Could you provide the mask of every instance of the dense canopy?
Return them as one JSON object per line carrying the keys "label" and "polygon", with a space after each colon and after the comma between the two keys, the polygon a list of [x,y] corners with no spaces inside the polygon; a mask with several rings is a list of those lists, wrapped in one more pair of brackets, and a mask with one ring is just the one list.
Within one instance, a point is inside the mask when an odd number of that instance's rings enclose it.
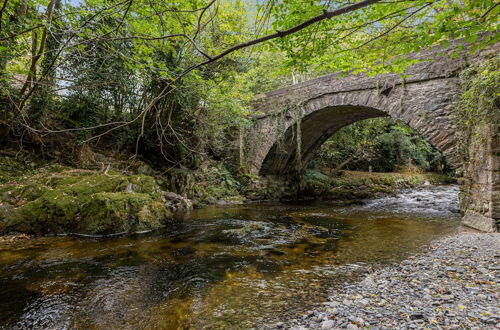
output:
{"label": "dense canopy", "polygon": [[445,46],[451,39],[464,38],[473,44],[473,50],[498,41],[498,2],[485,0],[445,1],[366,0],[354,3],[346,1],[232,0],[126,0],[122,1],[92,0],[65,2],[61,0],[2,0],[0,7],[0,132],[2,136],[44,145],[53,144],[53,136],[63,134],[71,144],[91,144],[99,148],[111,143],[144,154],[161,155],[174,165],[195,166],[205,155],[220,157],[233,136],[249,123],[251,110],[249,103],[255,94],[326,73],[340,71],[378,73],[384,71],[402,72],[412,61],[406,54],[436,45]]}

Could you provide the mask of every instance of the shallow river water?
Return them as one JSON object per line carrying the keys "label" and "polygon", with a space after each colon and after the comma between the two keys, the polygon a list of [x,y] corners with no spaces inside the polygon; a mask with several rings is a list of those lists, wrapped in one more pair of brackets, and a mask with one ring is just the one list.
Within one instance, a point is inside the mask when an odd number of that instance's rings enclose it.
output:
{"label": "shallow river water", "polygon": [[70,237],[47,237],[0,244],[0,329],[7,329],[216,329],[261,328],[310,308],[327,297],[327,289],[355,277],[367,268],[401,260],[433,239],[455,232],[459,225],[457,198],[458,190],[454,185],[403,191],[396,196],[370,200],[359,205],[337,206],[324,202],[292,203],[258,203],[234,206],[210,207],[194,210],[175,223],[157,232],[129,237],[106,239],[89,239]]}

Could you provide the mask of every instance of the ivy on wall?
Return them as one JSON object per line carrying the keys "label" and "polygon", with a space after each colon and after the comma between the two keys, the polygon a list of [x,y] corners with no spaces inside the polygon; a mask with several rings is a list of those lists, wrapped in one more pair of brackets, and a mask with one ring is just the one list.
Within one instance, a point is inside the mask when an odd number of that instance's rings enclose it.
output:
{"label": "ivy on wall", "polygon": [[481,138],[477,129],[479,125],[488,124],[500,125],[500,56],[497,56],[478,65],[474,65],[463,71],[460,75],[460,85],[462,92],[457,108],[456,121],[459,133],[459,151],[462,157],[467,155],[467,148],[472,138]]}

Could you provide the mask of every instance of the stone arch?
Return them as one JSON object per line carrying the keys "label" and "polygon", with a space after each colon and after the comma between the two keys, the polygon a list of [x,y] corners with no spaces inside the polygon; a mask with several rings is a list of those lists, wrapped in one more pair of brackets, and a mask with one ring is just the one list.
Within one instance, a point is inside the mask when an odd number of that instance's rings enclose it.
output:
{"label": "stone arch", "polygon": [[[301,117],[301,157],[300,164],[305,165],[311,158],[315,150],[340,128],[360,120],[377,117],[388,116],[400,120],[416,130],[442,153],[452,165],[458,166],[459,162],[454,153],[456,142],[454,127],[450,114],[453,100],[452,95],[455,86],[452,81],[445,80],[438,83],[428,81],[420,83],[394,83],[383,92],[378,88],[364,89],[346,92],[328,93],[299,102],[294,106],[289,105],[287,110],[283,113],[267,116],[260,119],[260,141],[254,159],[255,172],[261,175],[277,175],[295,172],[297,163],[296,154],[297,145],[295,136],[297,117],[297,111],[295,107],[300,107]],[[277,130],[281,125],[282,131]]]}

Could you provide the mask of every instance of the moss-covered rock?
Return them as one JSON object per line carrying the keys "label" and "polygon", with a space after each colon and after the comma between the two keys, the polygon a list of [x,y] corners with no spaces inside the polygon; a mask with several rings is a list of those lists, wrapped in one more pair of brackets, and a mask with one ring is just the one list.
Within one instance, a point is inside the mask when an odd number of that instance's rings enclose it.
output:
{"label": "moss-covered rock", "polygon": [[4,184],[10,182],[16,178],[22,176],[23,174],[30,173],[34,172],[36,168],[40,165],[35,161],[26,156],[24,153],[20,153],[18,158],[15,156],[19,153],[15,151],[2,150],[3,153],[7,153],[8,155],[0,154],[0,184]]}
{"label": "moss-covered rock", "polygon": [[146,193],[108,192],[94,194],[82,212],[82,218],[87,220],[79,225],[78,231],[90,232],[111,233],[120,231],[125,232],[130,232],[148,230],[160,227],[163,220],[172,215],[166,208],[164,204],[156,198]]}
{"label": "moss-covered rock", "polygon": [[162,223],[172,215],[162,199],[162,191],[156,183],[154,178],[146,175],[125,175],[111,171],[107,173],[87,170],[44,168],[34,175],[22,177],[13,184],[0,185],[0,233],[17,232],[40,234],[66,233],[71,232],[89,234],[110,234],[120,232],[128,233],[153,229],[160,227]]}

